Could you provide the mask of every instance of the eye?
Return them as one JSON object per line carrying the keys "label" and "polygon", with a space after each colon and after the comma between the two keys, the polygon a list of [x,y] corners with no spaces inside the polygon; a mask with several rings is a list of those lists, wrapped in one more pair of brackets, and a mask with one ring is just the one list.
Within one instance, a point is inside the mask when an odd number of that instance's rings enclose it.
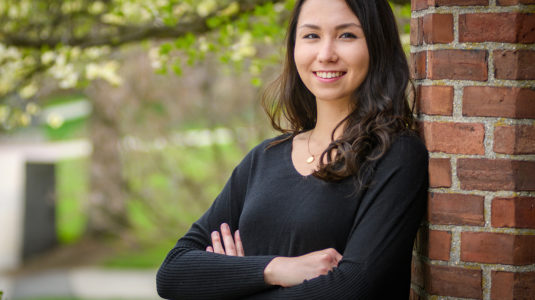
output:
{"label": "eye", "polygon": [[353,39],[358,37],[356,35],[352,33],[346,32],[347,33],[343,33],[340,37],[340,38],[345,39]]}
{"label": "eye", "polygon": [[313,39],[318,38],[320,37],[316,34],[312,33],[308,34],[307,34],[302,37],[305,39]]}

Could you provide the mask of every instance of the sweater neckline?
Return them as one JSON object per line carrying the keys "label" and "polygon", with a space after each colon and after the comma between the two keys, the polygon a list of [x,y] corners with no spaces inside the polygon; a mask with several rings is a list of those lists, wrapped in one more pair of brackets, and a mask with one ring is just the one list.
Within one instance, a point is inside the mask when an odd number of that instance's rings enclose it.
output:
{"label": "sweater neckline", "polygon": [[288,141],[287,140],[288,144],[286,147],[284,155],[286,159],[286,161],[291,173],[294,173],[292,174],[298,176],[301,178],[314,178],[316,177],[312,175],[312,173],[308,175],[304,175],[299,172],[295,166],[293,161],[292,158],[293,145],[294,137],[292,136]]}

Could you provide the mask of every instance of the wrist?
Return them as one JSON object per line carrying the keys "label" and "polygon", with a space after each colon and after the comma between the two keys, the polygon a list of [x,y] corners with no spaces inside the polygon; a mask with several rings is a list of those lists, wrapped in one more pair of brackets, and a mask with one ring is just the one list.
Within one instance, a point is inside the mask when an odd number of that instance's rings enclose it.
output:
{"label": "wrist", "polygon": [[278,285],[276,278],[277,278],[276,273],[277,266],[279,263],[282,257],[275,257],[275,258],[271,260],[265,268],[264,271],[264,280],[267,284],[272,285]]}

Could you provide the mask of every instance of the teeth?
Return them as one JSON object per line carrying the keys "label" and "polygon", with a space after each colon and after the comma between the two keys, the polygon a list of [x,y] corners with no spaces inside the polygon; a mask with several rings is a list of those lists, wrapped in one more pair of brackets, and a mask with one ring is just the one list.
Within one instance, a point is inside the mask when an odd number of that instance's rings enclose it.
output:
{"label": "teeth", "polygon": [[318,72],[315,74],[321,78],[327,79],[334,78],[342,76],[343,73],[341,72]]}

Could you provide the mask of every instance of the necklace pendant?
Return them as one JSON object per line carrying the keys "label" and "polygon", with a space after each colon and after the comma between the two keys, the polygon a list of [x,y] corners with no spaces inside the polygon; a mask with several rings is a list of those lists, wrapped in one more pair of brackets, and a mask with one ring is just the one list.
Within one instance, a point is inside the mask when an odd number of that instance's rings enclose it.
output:
{"label": "necklace pendant", "polygon": [[313,163],[315,159],[314,156],[311,156],[305,161],[309,164]]}

